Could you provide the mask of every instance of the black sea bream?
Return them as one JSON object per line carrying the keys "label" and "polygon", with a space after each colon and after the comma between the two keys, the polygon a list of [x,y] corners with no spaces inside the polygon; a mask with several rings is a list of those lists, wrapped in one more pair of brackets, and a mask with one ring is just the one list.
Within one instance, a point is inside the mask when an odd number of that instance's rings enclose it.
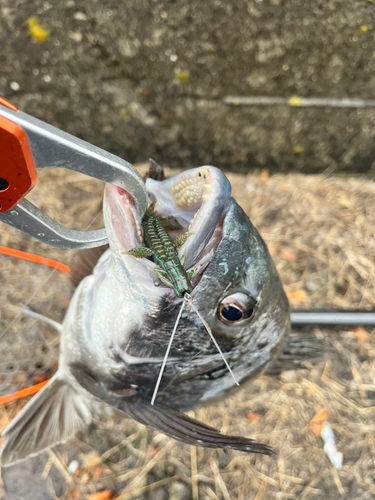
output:
{"label": "black sea bream", "polygon": [[[127,192],[112,185],[106,185],[104,199],[104,219],[110,246],[99,260],[92,274],[83,279],[74,293],[63,324],[58,371],[48,385],[30,401],[5,431],[6,441],[1,453],[2,464],[7,465],[68,439],[101,414],[115,412],[155,428],[182,442],[208,447],[229,448],[249,452],[272,454],[273,450],[268,446],[243,437],[221,435],[219,431],[186,416],[182,412],[225,397],[237,388],[221,357],[196,313],[187,304],[180,320],[154,406],[151,400],[166,349],[183,300],[163,284],[153,270],[156,265],[150,258],[136,258],[123,252],[145,245],[140,215],[133,200]],[[160,217],[174,217],[177,228],[169,233],[173,241],[180,233],[193,233],[177,252],[185,270],[194,269],[191,297],[194,304],[211,329],[242,390],[276,358],[283,348],[290,326],[288,302],[266,245],[241,208],[230,195],[230,183],[221,171],[209,165],[184,172],[164,181],[146,180],[150,202],[156,201],[155,209]]]}

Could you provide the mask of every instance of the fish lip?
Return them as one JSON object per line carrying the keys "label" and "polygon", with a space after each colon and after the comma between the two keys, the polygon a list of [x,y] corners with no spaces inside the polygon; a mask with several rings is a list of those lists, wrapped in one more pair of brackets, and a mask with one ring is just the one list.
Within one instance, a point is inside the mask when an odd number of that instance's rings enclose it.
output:
{"label": "fish lip", "polygon": [[132,283],[134,287],[140,287],[145,292],[153,294],[158,297],[172,295],[172,291],[168,288],[159,286],[158,278],[152,269],[157,265],[147,258],[136,258],[131,255],[125,254],[131,249],[144,246],[142,220],[137,204],[128,191],[106,183],[104,192],[103,207],[103,212],[104,224],[106,229],[111,252],[111,256],[115,264],[116,273],[120,279],[125,280]]}
{"label": "fish lip", "polygon": [[113,250],[118,250],[127,251],[143,244],[143,231],[141,223],[141,219],[137,204],[129,192],[119,187],[110,184],[106,184],[104,192],[103,211],[104,220],[110,245]]}

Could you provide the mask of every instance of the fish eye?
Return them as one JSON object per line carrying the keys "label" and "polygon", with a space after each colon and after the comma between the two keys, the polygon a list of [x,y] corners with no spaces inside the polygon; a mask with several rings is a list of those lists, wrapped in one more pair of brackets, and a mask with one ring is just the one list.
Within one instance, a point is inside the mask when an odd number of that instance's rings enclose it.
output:
{"label": "fish eye", "polygon": [[242,319],[243,315],[242,311],[238,307],[234,306],[224,306],[221,310],[221,314],[222,318],[229,322],[234,322],[238,321]]}
{"label": "fish eye", "polygon": [[238,292],[224,298],[221,302],[218,307],[217,314],[219,319],[224,323],[230,325],[238,323],[243,321],[251,317],[255,306],[256,302],[252,297],[243,293]]}

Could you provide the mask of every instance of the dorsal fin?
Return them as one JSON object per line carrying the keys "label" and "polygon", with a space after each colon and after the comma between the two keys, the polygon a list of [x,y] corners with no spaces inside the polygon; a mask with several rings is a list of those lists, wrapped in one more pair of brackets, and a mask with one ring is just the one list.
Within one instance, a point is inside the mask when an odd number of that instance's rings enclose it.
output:
{"label": "dorsal fin", "polygon": [[72,262],[70,266],[70,279],[73,285],[77,287],[80,282],[87,276],[91,274],[93,270],[99,259],[103,254],[109,247],[109,245],[105,245],[103,246],[77,251],[73,258]]}
{"label": "dorsal fin", "polygon": [[144,174],[143,179],[145,181],[149,178],[159,181],[163,181],[165,178],[164,170],[163,169],[156,161],[151,158],[149,158],[149,166],[148,171]]}
{"label": "dorsal fin", "polygon": [[57,372],[48,384],[34,397],[30,401],[13,420],[3,433],[7,437],[1,452],[0,459],[2,466],[6,466],[30,456],[35,456],[43,450],[56,444],[64,442],[81,430],[85,425],[90,423],[93,417],[92,412],[88,405],[90,401],[75,392],[71,386],[62,380]]}

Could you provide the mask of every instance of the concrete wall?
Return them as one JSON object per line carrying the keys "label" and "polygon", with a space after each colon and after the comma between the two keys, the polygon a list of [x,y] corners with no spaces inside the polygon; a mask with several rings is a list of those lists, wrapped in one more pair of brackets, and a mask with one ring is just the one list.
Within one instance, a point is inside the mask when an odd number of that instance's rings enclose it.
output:
{"label": "concrete wall", "polygon": [[[227,95],[256,96],[354,98],[373,99],[375,86],[375,3],[364,0],[261,0],[254,1],[194,0],[64,0],[0,0],[0,93],[25,111],[121,156],[132,162],[142,161],[151,155],[161,164],[189,167],[207,163],[239,171],[267,168],[284,171],[295,169],[310,172],[325,171],[375,173],[375,108],[299,108],[286,104],[262,106],[231,106],[222,101]],[[38,31],[38,23],[50,33]]]}

